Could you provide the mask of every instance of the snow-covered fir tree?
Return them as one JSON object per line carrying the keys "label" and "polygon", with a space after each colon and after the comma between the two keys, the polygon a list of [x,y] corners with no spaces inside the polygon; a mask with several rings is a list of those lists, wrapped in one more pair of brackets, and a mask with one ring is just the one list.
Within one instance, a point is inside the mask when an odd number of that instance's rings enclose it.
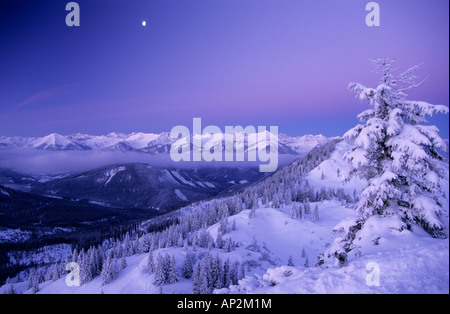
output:
{"label": "snow-covered fir tree", "polygon": [[212,289],[210,288],[210,284],[208,281],[208,273],[202,268],[201,274],[200,275],[200,279],[199,294],[210,294],[212,293]]}
{"label": "snow-covered fir tree", "polygon": [[238,278],[240,280],[244,278],[245,278],[245,264],[243,264],[245,263],[241,264]]}
{"label": "snow-covered fir tree", "polygon": [[83,249],[81,251],[78,258],[80,269],[80,282],[82,285],[88,283],[93,279],[94,275],[92,272],[92,264],[88,256]]}
{"label": "snow-covered fir tree", "polygon": [[195,294],[200,294],[201,288],[201,279],[202,281],[201,274],[201,261],[198,261],[195,266],[193,271],[192,278],[193,286],[192,293]]}
{"label": "snow-covered fir tree", "polygon": [[195,261],[195,256],[192,252],[188,252],[186,255],[185,261],[184,261],[182,269],[182,276],[187,279],[189,279],[192,277],[193,273],[193,269]]}
{"label": "snow-covered fir tree", "polygon": [[54,282],[60,278],[60,274],[58,269],[59,269],[58,265],[53,265],[51,277],[51,280]]}
{"label": "snow-covered fir tree", "polygon": [[305,217],[305,204],[304,206],[301,202],[298,206],[298,218],[300,219],[304,219]]}
{"label": "snow-covered fir tree", "polygon": [[173,284],[179,281],[179,278],[176,265],[176,260],[174,256],[172,256],[169,260],[167,279],[167,283],[172,284]]}
{"label": "snow-covered fir tree", "polygon": [[316,204],[314,208],[313,216],[312,221],[314,223],[316,223],[320,220],[319,215],[319,206]]}
{"label": "snow-covered fir tree", "polygon": [[230,280],[232,284],[233,285],[237,285],[240,278],[239,273],[239,262],[234,262],[232,266],[230,272]]}
{"label": "snow-covered fir tree", "polygon": [[116,259],[111,256],[109,253],[103,265],[102,272],[101,271],[102,281],[102,285],[105,285],[110,283],[117,278],[118,272],[117,266]]}
{"label": "snow-covered fir tree", "polygon": [[166,265],[166,259],[161,256],[159,253],[156,260],[155,275],[153,283],[156,286],[161,286],[165,283],[167,279]]}
{"label": "snow-covered fir tree", "polygon": [[300,215],[299,210],[299,205],[298,207],[297,203],[294,203],[292,207],[292,211],[291,216],[292,219],[298,219]]}
{"label": "snow-covered fir tree", "polygon": [[346,263],[350,252],[358,253],[361,247],[372,242],[375,236],[365,225],[370,224],[381,223],[388,228],[400,231],[411,228],[413,224],[419,225],[433,237],[441,237],[445,235],[440,232],[445,226],[442,215],[441,189],[440,180],[444,175],[439,150],[446,150],[446,145],[439,135],[437,127],[428,124],[426,117],[441,113],[446,115],[449,111],[447,107],[420,101],[407,100],[406,91],[420,85],[414,73],[421,66],[415,66],[398,75],[392,59],[377,59],[372,62],[381,77],[381,83],[375,88],[368,88],[358,83],[349,83],[349,89],[355,93],[360,100],[368,103],[371,108],[361,113],[358,117],[364,124],[358,125],[345,134],[346,139],[353,141],[354,147],[344,156],[351,166],[351,172],[346,175],[345,180],[357,175],[369,181],[367,186],[362,192],[357,205],[358,218],[343,222],[335,227],[335,231],[343,233],[325,253],[319,257],[318,264],[322,264],[331,257],[335,257],[341,266]]}
{"label": "snow-covered fir tree", "polygon": [[120,269],[122,270],[126,268],[127,266],[127,261],[125,257],[122,257],[120,265]]}
{"label": "snow-covered fir tree", "polygon": [[309,214],[307,215],[311,214],[311,209],[310,200],[311,199],[307,198],[304,201],[304,206],[305,214]]}
{"label": "snow-covered fir tree", "polygon": [[218,254],[217,254],[215,258],[212,259],[211,264],[211,278],[212,280],[211,285],[213,289],[220,289],[222,288],[223,280],[223,275],[222,262]]}
{"label": "snow-covered fir tree", "polygon": [[[204,280],[206,277],[206,286],[208,291],[210,291],[206,293],[210,293],[212,292],[212,281],[213,283],[212,276],[212,258],[210,252],[208,252],[201,262],[201,278],[202,276],[201,282],[203,286],[205,280]],[[205,289],[202,289],[203,293],[205,293]]]}
{"label": "snow-covered fir tree", "polygon": [[256,217],[256,208],[251,208],[250,212],[249,213],[249,218],[252,219]]}
{"label": "snow-covered fir tree", "polygon": [[153,254],[153,251],[149,251],[148,255],[147,264],[147,272],[151,274],[155,272],[155,266]]}
{"label": "snow-covered fir tree", "polygon": [[[45,281],[50,281],[52,278],[53,271],[54,265],[52,264],[47,270],[45,277]],[[8,282],[5,283],[8,284]]]}
{"label": "snow-covered fir tree", "polygon": [[33,268],[29,271],[28,275],[27,288],[27,290],[33,289],[32,288],[36,280],[36,270],[37,269]]}
{"label": "snow-covered fir tree", "polygon": [[223,234],[219,231],[217,235],[216,241],[215,244],[216,247],[221,249],[222,247],[223,249],[224,243],[223,238]]}
{"label": "snow-covered fir tree", "polygon": [[230,260],[228,259],[224,262],[223,266],[222,279],[223,287],[229,287],[231,284],[231,280],[230,275],[231,267]]}
{"label": "snow-covered fir tree", "polygon": [[227,238],[227,240],[225,242],[224,246],[224,250],[227,252],[231,252],[232,250],[232,242],[231,238]]}
{"label": "snow-covered fir tree", "polygon": [[309,268],[309,260],[307,256],[305,262],[304,267]]}
{"label": "snow-covered fir tree", "polygon": [[288,266],[289,266],[293,267],[294,265],[293,257],[291,255],[288,260]]}
{"label": "snow-covered fir tree", "polygon": [[181,234],[180,235],[178,239],[177,246],[179,247],[183,247],[184,245],[184,240]]}
{"label": "snow-covered fir tree", "polygon": [[219,232],[223,234],[226,234],[227,232],[228,221],[226,217],[225,217],[221,219],[219,227]]}

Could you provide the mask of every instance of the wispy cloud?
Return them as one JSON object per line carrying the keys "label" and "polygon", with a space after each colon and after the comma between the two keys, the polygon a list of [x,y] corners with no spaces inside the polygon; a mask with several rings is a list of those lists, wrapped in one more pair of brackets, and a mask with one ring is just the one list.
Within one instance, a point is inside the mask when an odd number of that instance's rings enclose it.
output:
{"label": "wispy cloud", "polygon": [[65,85],[42,91],[28,98],[19,104],[18,105],[19,108],[28,105],[35,103],[42,102],[53,98],[67,93],[69,92],[70,88],[74,86],[73,84],[68,84],[70,85]]}

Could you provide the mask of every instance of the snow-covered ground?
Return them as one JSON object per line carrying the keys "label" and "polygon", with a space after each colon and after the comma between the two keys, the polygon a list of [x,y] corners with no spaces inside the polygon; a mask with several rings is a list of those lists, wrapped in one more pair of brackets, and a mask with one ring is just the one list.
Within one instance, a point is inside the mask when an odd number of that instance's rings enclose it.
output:
{"label": "snow-covered ground", "polygon": [[352,193],[356,190],[359,196],[361,190],[366,186],[367,182],[357,177],[351,178],[349,182],[343,183],[343,176],[350,171],[349,165],[344,159],[344,154],[351,149],[351,145],[345,141],[340,141],[336,146],[334,151],[329,158],[324,161],[317,167],[310,172],[306,178],[312,186],[319,188],[323,187],[326,188],[342,188],[347,193]]}
{"label": "snow-covered ground", "polygon": [[[354,217],[354,210],[341,206],[340,202],[334,200],[321,203],[311,203],[311,207],[319,206],[320,221],[313,224],[311,213],[303,219],[291,219],[291,206],[280,209],[266,208],[256,209],[256,218],[249,218],[249,209],[229,218],[229,232],[223,238],[231,237],[240,246],[230,252],[215,248],[211,252],[212,256],[219,255],[223,261],[229,258],[231,262],[237,261],[246,265],[246,278],[240,281],[239,286],[232,286],[231,290],[223,289],[215,293],[414,293],[449,293],[449,241],[432,238],[424,232],[418,229],[413,232],[406,231],[396,235],[389,234],[389,240],[367,249],[361,257],[350,259],[349,264],[342,268],[330,268],[322,269],[314,266],[317,255],[323,252],[331,244],[335,237],[330,231],[339,222],[346,218]],[[148,254],[139,254],[127,258],[127,266],[112,283],[103,286],[100,276],[80,287],[70,287],[66,285],[65,278],[41,284],[39,293],[94,293],[161,293],[160,289],[152,284],[154,276],[147,274],[146,267]],[[185,279],[180,276],[180,282],[173,284],[167,284],[162,287],[163,293],[192,293],[192,281]],[[158,254],[175,256],[179,274],[187,252],[182,248],[167,248],[154,251],[155,258]],[[379,286],[371,286],[366,283],[367,278],[371,279],[374,265],[368,263],[375,263],[379,269]],[[28,294],[25,283],[16,283],[15,290]],[[215,239],[219,228],[219,223],[207,229]],[[207,249],[198,248],[195,253],[198,258],[206,253]],[[294,267],[286,266],[291,255]],[[10,286],[0,287],[0,293],[6,291]],[[230,228],[235,220],[236,230]]]}

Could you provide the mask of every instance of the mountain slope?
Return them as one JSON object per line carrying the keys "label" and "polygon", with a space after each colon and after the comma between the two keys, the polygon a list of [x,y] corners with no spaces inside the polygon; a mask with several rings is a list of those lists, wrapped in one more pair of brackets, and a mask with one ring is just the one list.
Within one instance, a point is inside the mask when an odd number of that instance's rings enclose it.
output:
{"label": "mountain slope", "polygon": [[[432,239],[425,234],[417,234],[409,233],[402,237],[394,239],[394,243],[385,243],[363,256],[352,261],[343,268],[322,269],[314,266],[315,256],[326,248],[333,239],[333,235],[329,231],[339,220],[354,216],[354,210],[341,206],[337,201],[326,201],[320,204],[320,220],[317,224],[311,221],[312,215],[307,215],[304,220],[292,219],[290,215],[290,208],[275,209],[271,208],[258,208],[256,218],[249,218],[250,211],[246,210],[229,218],[230,223],[236,220],[236,230],[231,230],[223,239],[230,238],[241,244],[230,252],[214,247],[210,252],[212,257],[219,256],[222,261],[238,262],[245,265],[246,277],[239,281],[238,285],[215,291],[215,293],[252,294],[309,293],[448,293],[449,288],[448,281],[448,254],[449,248],[448,241]],[[191,294],[192,290],[192,280],[181,277],[177,283],[163,285],[161,289],[153,284],[155,276],[147,273],[148,254],[133,254],[126,258],[127,265],[111,283],[102,286],[102,278],[98,277],[81,287],[67,287],[64,277],[54,282],[48,281],[40,285],[40,294],[101,294],[131,294],[140,293],[144,294],[173,293]],[[177,270],[180,274],[187,254],[185,248],[159,248],[152,254],[156,257],[160,254],[175,257]],[[371,279],[369,266],[375,262],[379,265],[381,272],[379,286],[368,286],[365,278]],[[207,254],[208,249],[198,248],[194,253],[198,261]],[[214,239],[220,227],[220,223],[207,228]],[[30,293],[26,288],[26,283],[15,283],[16,290],[25,293]],[[292,255],[293,266],[285,266]],[[0,288],[0,294],[8,289],[8,285]]]}
{"label": "mountain slope", "polygon": [[51,238],[57,235],[60,242],[62,238],[81,238],[76,234],[70,235],[76,231],[80,232],[84,229],[83,237],[89,237],[89,230],[97,232],[110,229],[111,227],[153,217],[156,213],[155,211],[140,209],[128,210],[102,206],[81,201],[74,201],[58,198],[52,198],[34,194],[19,191],[0,186],[0,243],[4,242],[8,242],[8,238],[3,237],[3,231],[10,230],[21,229],[19,231],[32,235],[31,241],[27,242],[30,247],[33,242],[45,243]]}
{"label": "mountain slope", "polygon": [[[338,222],[356,218],[356,212],[345,200],[328,193],[309,203],[311,210],[317,206],[317,216],[314,209],[301,218],[293,217],[293,206],[306,206],[306,204],[285,199],[274,208],[276,195],[290,196],[283,193],[292,187],[305,185],[319,189],[329,186],[349,192],[365,182],[355,180],[348,189],[340,183],[337,168],[347,169],[341,159],[348,146],[345,142],[330,142],[274,174],[240,192],[236,197],[218,198],[193,204],[176,212],[171,213],[171,217],[180,217],[180,223],[156,234],[149,234],[109,246],[112,252],[132,241],[136,247],[146,239],[156,245],[153,257],[169,255],[175,257],[177,271],[180,275],[187,251],[193,252],[197,261],[201,262],[210,251],[212,258],[219,256],[222,262],[228,260],[244,265],[246,277],[230,287],[216,290],[215,293],[436,293],[448,293],[449,289],[449,247],[448,240],[433,239],[418,226],[411,226],[411,230],[399,231],[391,227],[390,217],[385,217],[386,221],[374,222],[371,227],[380,234],[380,241],[364,247],[361,251],[362,256],[352,256],[344,267],[331,267],[324,269],[314,266],[318,254],[323,252],[334,242],[336,235],[330,232]],[[102,280],[99,276],[81,287],[66,287],[64,277],[52,283],[48,281],[40,285],[41,293],[161,293],[192,293],[192,280],[182,278],[175,284],[163,284],[161,288],[154,285],[154,274],[146,273],[148,254],[140,251],[126,256],[127,265],[111,283],[102,286]],[[246,205],[251,195],[257,195],[257,205],[249,203],[251,210],[245,209],[228,217],[222,242],[232,239],[233,244],[230,250],[218,244],[218,230],[224,230],[224,220],[220,214],[227,203],[231,212],[236,201]],[[216,245],[193,246],[193,239],[201,239],[205,233],[216,240]],[[380,267],[380,285],[367,285],[374,278],[370,276],[374,263]],[[102,181],[104,185],[112,177],[108,185],[124,170],[117,169]],[[186,232],[182,245],[177,242],[177,232]],[[28,293],[25,283],[16,283],[17,290]],[[173,236],[176,244],[167,244],[163,238]],[[182,173],[183,178],[178,180],[194,183]],[[263,198],[273,198],[265,204]],[[217,222],[208,226],[208,220]],[[9,287],[2,287],[0,291],[4,291]]]}
{"label": "mountain slope", "polygon": [[42,183],[34,183],[31,191],[38,194],[50,195],[74,199],[83,199],[103,205],[124,208],[143,208],[167,211],[177,208],[190,202],[214,196],[243,187],[264,177],[256,168],[217,168],[209,167],[194,169],[161,168],[144,164],[124,164],[104,167],[90,171]]}

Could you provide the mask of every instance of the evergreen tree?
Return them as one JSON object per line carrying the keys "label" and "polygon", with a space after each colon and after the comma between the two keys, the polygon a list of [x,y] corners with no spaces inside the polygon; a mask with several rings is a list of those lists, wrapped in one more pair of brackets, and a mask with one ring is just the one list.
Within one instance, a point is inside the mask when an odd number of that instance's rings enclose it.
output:
{"label": "evergreen tree", "polygon": [[197,262],[194,268],[193,275],[192,274],[193,288],[192,293],[195,294],[200,294],[201,290],[201,279],[202,281],[201,274],[201,267],[200,262]]}
{"label": "evergreen tree", "polygon": [[304,258],[306,257],[306,253],[304,247],[302,250],[301,257]]}
{"label": "evergreen tree", "polygon": [[170,259],[169,270],[168,269],[167,281],[169,284],[173,284],[179,281],[179,279],[176,264],[176,260],[174,256],[173,255]]}
{"label": "evergreen tree", "polygon": [[120,269],[122,270],[126,268],[127,266],[127,262],[125,257],[122,257],[121,262]]}
{"label": "evergreen tree", "polygon": [[278,193],[275,193],[275,194],[272,201],[272,207],[275,208],[279,208],[281,207],[280,200]]}
{"label": "evergreen tree", "polygon": [[38,278],[35,277],[35,278],[32,283],[31,291],[34,295],[35,294],[40,291],[39,282]]}
{"label": "evergreen tree", "polygon": [[115,258],[112,257],[109,253],[103,265],[101,274],[102,278],[102,285],[105,285],[110,283],[117,278],[118,273],[117,266]]}
{"label": "evergreen tree", "polygon": [[44,282],[45,281],[45,277],[42,270],[40,269],[39,268],[36,272],[36,280],[38,284],[40,284]]}
{"label": "evergreen tree", "polygon": [[196,249],[197,251],[198,241],[198,237],[197,232],[194,232],[192,239],[192,247],[195,253]]}
{"label": "evergreen tree", "polygon": [[295,202],[292,207],[292,211],[291,218],[294,219],[298,219],[299,217],[299,208],[297,204]]}
{"label": "evergreen tree", "polygon": [[[45,277],[45,281],[50,281],[52,278],[53,271],[54,265],[52,264],[51,266],[47,268],[47,271]],[[8,284],[8,283],[9,282],[5,283]]]}
{"label": "evergreen tree", "polygon": [[33,289],[32,288],[34,284],[35,279],[36,281],[36,270],[33,268],[29,271],[27,285],[27,290]]}
{"label": "evergreen tree", "polygon": [[[202,259],[201,266],[201,276],[206,278],[206,284],[208,291],[211,290],[213,284],[212,275],[212,259],[210,253],[208,252],[206,256]],[[203,284],[203,277],[201,280],[202,286]]]}
{"label": "evergreen tree", "polygon": [[54,282],[59,279],[60,275],[58,269],[60,268],[56,265],[53,265],[51,280]]}
{"label": "evergreen tree", "polygon": [[151,274],[155,272],[155,265],[153,255],[153,251],[150,251],[148,255],[147,266],[147,272]]}
{"label": "evergreen tree", "polygon": [[319,207],[317,204],[314,209],[313,217],[312,219],[313,223],[317,223],[320,219],[319,218]]}
{"label": "evergreen tree", "polygon": [[310,203],[310,202],[309,198],[306,198],[304,202],[304,204],[305,214],[309,214],[307,215],[311,214]]}
{"label": "evergreen tree", "polygon": [[249,217],[251,219],[255,218],[256,216],[256,210],[255,208],[251,208],[250,210]]}
{"label": "evergreen tree", "polygon": [[93,277],[90,261],[84,250],[82,250],[79,255],[78,259],[80,270],[80,282],[82,285],[92,281]]}
{"label": "evergreen tree", "polygon": [[192,277],[193,273],[193,265],[195,261],[195,255],[193,254],[194,253],[188,252],[185,259],[182,269],[182,276],[187,279],[189,279]]}
{"label": "evergreen tree", "polygon": [[223,236],[221,232],[219,231],[217,235],[216,242],[215,246],[218,248],[222,249],[224,245],[223,240]]}
{"label": "evergreen tree", "polygon": [[377,71],[382,75],[382,81],[377,88],[368,88],[358,83],[349,83],[349,89],[355,93],[359,99],[368,103],[372,107],[357,116],[365,124],[360,124],[345,134],[345,138],[353,141],[354,146],[345,156],[352,170],[344,180],[356,175],[367,180],[368,184],[361,194],[361,198],[357,204],[358,218],[344,228],[342,224],[335,227],[336,231],[345,230],[340,238],[332,245],[318,262],[319,266],[333,256],[342,265],[346,263],[349,252],[359,252],[358,247],[370,241],[374,236],[370,230],[365,230],[365,224],[375,216],[386,224],[394,220],[403,222],[402,226],[390,226],[401,232],[413,224],[417,224],[434,237],[445,237],[441,231],[445,226],[442,220],[442,203],[439,199],[444,195],[439,183],[440,179],[445,176],[439,150],[446,150],[446,143],[439,137],[437,128],[428,124],[426,117],[440,113],[447,114],[449,110],[444,106],[439,106],[420,101],[410,101],[406,99],[406,91],[417,86],[414,72],[421,66],[415,66],[398,75],[392,59],[378,59],[373,61]]}
{"label": "evergreen tree", "polygon": [[304,267],[309,268],[309,260],[307,257],[305,261]]}
{"label": "evergreen tree", "polygon": [[211,251],[215,246],[215,244],[214,239],[210,236],[208,239],[208,250]]}
{"label": "evergreen tree", "polygon": [[231,272],[231,268],[230,261],[228,258],[224,263],[223,267],[222,278],[222,286],[225,287],[229,287],[231,284],[231,277],[230,279]]}
{"label": "evergreen tree", "polygon": [[226,234],[227,232],[227,227],[228,223],[227,218],[222,218],[220,222],[219,229],[218,228],[219,232],[219,233]]}
{"label": "evergreen tree", "polygon": [[39,292],[39,270],[33,268],[30,272],[28,276],[28,281],[27,290],[32,290],[30,291],[34,294],[38,292]]}
{"label": "evergreen tree", "polygon": [[238,278],[240,280],[244,278],[245,278],[245,264],[241,264],[240,266],[240,270]]}
{"label": "evergreen tree", "polygon": [[77,263],[78,263],[78,252],[76,247],[73,251],[72,256],[72,262]]}
{"label": "evergreen tree", "polygon": [[212,290],[209,283],[208,282],[208,274],[204,268],[202,268],[201,271],[200,277],[200,281],[199,294],[211,294],[212,292]]}
{"label": "evergreen tree", "polygon": [[293,267],[294,265],[293,259],[291,255],[288,260],[288,266],[289,266]]}
{"label": "evergreen tree", "polygon": [[184,243],[184,240],[181,234],[180,234],[178,239],[177,246],[179,247],[183,247]]}
{"label": "evergreen tree", "polygon": [[236,226],[236,219],[233,220],[232,229],[234,231],[236,231],[237,227]]}
{"label": "evergreen tree", "polygon": [[227,238],[226,242],[225,240],[224,250],[227,252],[231,252],[232,250],[232,245],[231,238]]}
{"label": "evergreen tree", "polygon": [[159,253],[156,261],[155,274],[155,275],[153,283],[156,286],[161,286],[165,283],[167,279],[166,275],[167,275],[165,267],[166,260],[167,259],[163,258]]}
{"label": "evergreen tree", "polygon": [[232,285],[237,285],[239,280],[239,262],[236,262],[232,265],[230,273],[230,278]]}
{"label": "evergreen tree", "polygon": [[305,207],[304,205],[300,203],[299,205],[298,212],[298,216],[300,219],[304,219],[305,217]]}
{"label": "evergreen tree", "polygon": [[211,262],[211,270],[212,288],[217,289],[221,289],[223,284],[222,262],[218,254]]}

